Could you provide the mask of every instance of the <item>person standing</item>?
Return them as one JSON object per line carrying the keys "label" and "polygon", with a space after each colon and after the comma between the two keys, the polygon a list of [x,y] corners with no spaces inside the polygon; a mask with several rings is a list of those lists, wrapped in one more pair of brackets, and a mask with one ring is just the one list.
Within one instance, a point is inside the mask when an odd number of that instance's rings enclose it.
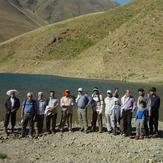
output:
{"label": "person standing", "polygon": [[[141,108],[141,104],[140,104],[143,100],[146,104],[146,108],[148,109],[148,114],[150,114],[151,110],[151,101],[148,95],[145,95],[145,92],[143,88],[139,88],[138,91],[139,96],[137,102],[137,108]],[[146,117],[145,116],[144,122],[145,136],[148,136],[149,135],[149,131],[148,120],[149,122],[148,117],[150,116]]]}
{"label": "person standing", "polygon": [[78,95],[76,99],[76,102],[78,110],[78,118],[80,123],[80,127],[81,133],[83,130],[86,134],[88,129],[87,113],[87,108],[88,106],[91,102],[91,97],[90,97],[86,94],[84,92],[82,88],[79,88],[78,91]]}
{"label": "person standing", "polygon": [[43,92],[38,92],[38,97],[36,101],[37,105],[36,118],[35,123],[36,121],[36,137],[38,137],[41,132],[42,134],[44,122],[44,114],[46,106],[46,104],[47,104],[45,99],[43,97]]}
{"label": "person standing", "polygon": [[111,117],[112,121],[113,133],[115,135],[117,135],[117,124],[120,124],[120,112],[121,108],[119,99],[117,98],[115,98],[114,101],[114,105],[113,109],[112,118]]}
{"label": "person standing", "polygon": [[73,113],[74,101],[70,94],[70,92],[67,88],[64,92],[64,96],[60,99],[60,105],[62,110],[61,113],[62,114],[61,117],[60,131],[63,132],[64,130],[64,128],[66,120],[67,120],[68,128],[69,132],[72,132],[72,121]]}
{"label": "person standing", "polygon": [[121,99],[121,117],[122,115],[121,124],[121,133],[122,131],[125,135],[126,136],[131,136],[132,132],[132,128],[131,124],[132,118],[132,114],[134,111],[136,107],[136,103],[134,98],[131,94],[130,90],[127,89],[125,92],[125,94]]}
{"label": "person standing", "polygon": [[[50,134],[53,132],[54,133],[56,132],[55,127],[56,129],[57,112],[58,112],[59,101],[55,96],[56,92],[55,94],[55,91],[50,91],[50,96],[48,100],[47,101],[47,105],[45,110],[46,120],[46,129],[49,135]],[[52,126],[52,130],[51,132],[51,128]]]}
{"label": "person standing", "polygon": [[114,97],[118,99],[120,97],[119,94],[119,88],[115,88],[115,90],[113,96]]}
{"label": "person standing", "polygon": [[113,110],[115,103],[114,104],[115,100],[115,99],[112,95],[112,91],[110,90],[107,91],[107,96],[104,100],[105,106],[105,113],[106,125],[108,133],[111,133],[113,129],[112,126],[113,126],[112,122]]}
{"label": "person standing", "polygon": [[[149,122],[150,130],[150,134],[152,135],[154,134],[159,135],[158,126],[159,114],[160,102],[160,98],[161,97],[157,96],[156,91],[156,87],[155,89],[154,87],[150,89],[150,93],[151,107],[150,117]],[[154,132],[153,129],[153,125],[154,127]]]}
{"label": "person standing", "polygon": [[148,108],[146,106],[146,102],[143,100],[139,102],[139,104],[136,115],[136,135],[135,139],[144,139],[144,124],[146,118],[147,120],[148,114]]}
{"label": "person standing", "polygon": [[14,128],[16,123],[16,114],[20,106],[20,102],[18,98],[15,96],[19,93],[18,92],[17,90],[8,90],[10,91],[6,91],[8,92],[6,93],[9,97],[6,99],[5,104],[6,111],[4,124],[5,130],[5,132],[8,136],[8,127],[10,118],[11,116],[11,129],[12,133],[14,132]]}
{"label": "person standing", "polygon": [[36,115],[37,106],[36,102],[33,98],[33,94],[32,92],[28,92],[27,94],[27,98],[23,103],[22,109],[22,113],[21,115],[23,119],[22,126],[22,137],[25,137],[26,132],[26,128],[29,122],[29,134],[31,139],[33,136],[34,122]]}
{"label": "person standing", "polygon": [[102,133],[102,127],[103,129],[102,120],[102,114],[104,106],[104,102],[103,97],[100,93],[98,88],[96,86],[93,90],[92,99],[92,107],[93,111],[92,118],[92,130],[95,131],[96,131],[96,123],[98,119],[98,126],[99,124],[98,128],[99,126],[99,132]]}

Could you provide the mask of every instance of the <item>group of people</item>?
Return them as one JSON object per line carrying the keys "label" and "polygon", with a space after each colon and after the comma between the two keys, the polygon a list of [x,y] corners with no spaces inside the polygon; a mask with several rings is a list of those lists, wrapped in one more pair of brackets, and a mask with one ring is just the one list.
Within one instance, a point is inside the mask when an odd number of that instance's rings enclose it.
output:
{"label": "group of people", "polygon": [[[113,93],[112,90],[107,90],[105,99],[96,86],[92,91],[92,95],[91,96],[84,92],[83,88],[79,88],[77,91],[78,93],[76,98],[70,94],[70,90],[66,89],[63,94],[63,97],[59,100],[56,96],[55,91],[50,91],[49,98],[45,100],[43,92],[38,92],[37,100],[33,98],[33,92],[27,92],[27,97],[24,101],[22,105],[21,115],[22,121],[22,129],[21,136],[25,137],[27,133],[26,127],[29,123],[29,135],[32,139],[35,131],[35,137],[37,137],[43,132],[44,124],[44,118],[46,121],[46,132],[49,134],[56,132],[56,126],[57,116],[59,109],[61,112],[61,117],[59,126],[59,130],[64,133],[65,129],[65,125],[67,122],[68,131],[72,133],[72,122],[73,112],[76,107],[77,109],[81,132],[88,133],[88,124],[87,115],[88,107],[92,107],[92,112],[91,131],[94,132],[99,131],[100,133],[103,132],[103,115],[105,116],[107,133],[117,135],[118,131],[117,129],[119,128],[120,133],[126,136],[132,136],[132,120],[133,114],[135,114],[136,120],[136,134],[135,139],[142,139],[146,136],[155,134],[159,135],[158,127],[160,100],[159,96],[156,93],[156,88],[152,87],[147,94],[141,87],[138,91],[139,96],[137,100],[132,96],[130,90],[125,90],[124,96],[120,99],[119,90],[120,89],[116,88]],[[10,118],[11,116],[11,131],[14,132],[14,128],[16,123],[16,114],[20,106],[20,102],[16,95],[18,94],[17,90],[9,90],[7,93],[8,97],[5,103],[6,112],[4,125],[6,134],[8,134],[8,127]],[[98,131],[97,128],[97,120],[98,122]]]}

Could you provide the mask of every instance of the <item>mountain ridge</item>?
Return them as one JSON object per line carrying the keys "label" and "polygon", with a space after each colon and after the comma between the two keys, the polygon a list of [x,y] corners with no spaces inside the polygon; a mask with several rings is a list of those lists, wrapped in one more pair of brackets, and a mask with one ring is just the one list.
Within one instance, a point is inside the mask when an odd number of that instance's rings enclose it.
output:
{"label": "mountain ridge", "polygon": [[[162,44],[163,39],[162,35],[163,31],[163,20],[161,19],[163,15],[163,2],[160,0],[144,0],[142,1],[138,0],[125,6],[115,8],[109,11],[95,14],[90,14],[51,25],[29,33],[17,38],[2,45],[0,45],[0,63],[1,61],[0,70],[2,72],[16,72],[57,75],[69,77],[90,78],[128,81],[139,82],[161,82],[163,77],[161,70],[163,69],[162,56],[163,49]],[[27,63],[23,63],[24,59]]]}
{"label": "mountain ridge", "polygon": [[[86,5],[84,6],[83,7],[83,3],[78,4],[78,0],[71,0],[68,2],[64,0],[42,0],[38,1],[34,0],[0,0],[0,28],[2,29],[0,32],[0,42],[2,42],[9,39],[13,37],[24,33],[35,29],[41,26],[44,26],[54,22],[73,17],[83,14],[89,13],[91,12],[102,11],[105,9],[109,9],[116,6],[118,5],[110,0],[95,0],[93,4],[92,5],[92,0],[88,0]],[[98,3],[103,4],[103,6],[99,7]],[[81,12],[82,10],[82,13],[78,13],[80,8]],[[69,6],[66,5],[69,4]],[[53,3],[56,2],[58,3]]]}

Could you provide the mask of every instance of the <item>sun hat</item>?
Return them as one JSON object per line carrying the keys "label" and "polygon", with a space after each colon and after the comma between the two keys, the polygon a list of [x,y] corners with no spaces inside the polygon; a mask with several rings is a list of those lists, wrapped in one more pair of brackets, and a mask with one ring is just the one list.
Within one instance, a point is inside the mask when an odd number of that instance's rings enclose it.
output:
{"label": "sun hat", "polygon": [[15,89],[11,90],[9,90],[5,93],[9,96],[11,96],[11,94],[15,93],[13,94],[18,95],[20,93]]}
{"label": "sun hat", "polygon": [[94,91],[98,91],[100,90],[96,87],[93,88],[93,93]]}

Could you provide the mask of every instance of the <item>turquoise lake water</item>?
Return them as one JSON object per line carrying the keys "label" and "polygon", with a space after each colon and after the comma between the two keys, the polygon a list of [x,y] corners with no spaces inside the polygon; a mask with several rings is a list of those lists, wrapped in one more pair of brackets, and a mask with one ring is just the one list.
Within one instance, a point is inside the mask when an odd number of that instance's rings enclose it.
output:
{"label": "turquoise lake water", "polygon": [[[93,87],[98,87],[103,95],[105,96],[108,89],[110,89],[114,90],[115,87],[118,87],[120,90],[120,95],[122,96],[125,89],[131,89],[136,99],[137,95],[137,89],[141,87],[148,91],[150,87],[154,86],[156,87],[158,91],[157,92],[159,96],[163,99],[163,87],[161,86],[146,84],[124,83],[116,81],[95,80],[83,79],[67,78],[55,76],[43,75],[38,75],[18,74],[0,73],[0,120],[4,120],[4,102],[7,96],[6,95],[6,91],[10,89],[16,89],[20,92],[19,97],[21,101],[26,97],[26,92],[31,91],[36,95],[38,91],[42,91],[45,92],[45,96],[47,99],[50,90],[55,90],[58,98],[62,96],[64,89],[68,89],[70,90],[72,95],[76,96],[78,87],[83,87],[85,91],[89,94],[91,94]],[[163,122],[163,103],[161,104],[160,113],[160,120],[162,120]]]}

